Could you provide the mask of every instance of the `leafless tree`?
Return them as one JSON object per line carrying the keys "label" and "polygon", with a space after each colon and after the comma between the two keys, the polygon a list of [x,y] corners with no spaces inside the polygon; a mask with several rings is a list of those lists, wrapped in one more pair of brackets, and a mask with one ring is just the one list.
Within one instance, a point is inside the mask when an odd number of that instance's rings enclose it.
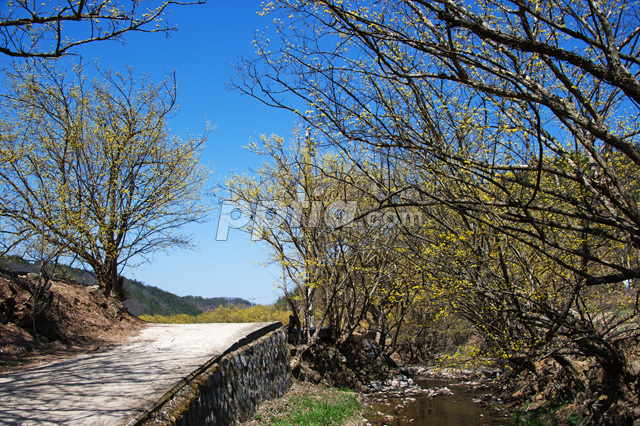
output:
{"label": "leafless tree", "polygon": [[87,1],[83,0],[38,2],[25,0],[10,0],[0,10],[0,53],[13,57],[27,57],[50,58],[63,56],[78,46],[92,42],[110,40],[122,41],[125,34],[131,32],[144,32],[148,33],[159,32],[166,33],[176,29],[164,19],[164,13],[173,6],[203,4],[207,0],[189,1],[164,1],[160,2],[127,0],[112,1],[108,0]]}

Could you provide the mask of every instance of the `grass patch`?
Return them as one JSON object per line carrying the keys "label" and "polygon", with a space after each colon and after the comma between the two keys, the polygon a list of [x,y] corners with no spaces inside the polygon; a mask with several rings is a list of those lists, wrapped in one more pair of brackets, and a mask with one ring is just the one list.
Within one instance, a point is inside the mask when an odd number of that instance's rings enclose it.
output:
{"label": "grass patch", "polygon": [[281,399],[269,402],[262,406],[250,422],[244,423],[244,425],[287,426],[301,425],[308,426],[343,426],[359,424],[358,420],[364,408],[352,390],[340,390],[326,386],[295,382],[292,390]]}
{"label": "grass patch", "polygon": [[566,419],[568,425],[575,426],[579,425],[580,421],[580,417],[579,415],[575,413],[571,413]]}
{"label": "grass patch", "polygon": [[539,412],[530,412],[516,411],[511,414],[511,420],[518,426],[548,426],[549,424],[544,414]]}
{"label": "grass patch", "polygon": [[325,400],[321,397],[307,396],[294,399],[292,406],[281,418],[271,418],[273,426],[283,426],[306,425],[310,426],[343,425],[345,421],[349,419],[359,412],[361,405],[353,395],[343,394],[336,398],[331,400]]}

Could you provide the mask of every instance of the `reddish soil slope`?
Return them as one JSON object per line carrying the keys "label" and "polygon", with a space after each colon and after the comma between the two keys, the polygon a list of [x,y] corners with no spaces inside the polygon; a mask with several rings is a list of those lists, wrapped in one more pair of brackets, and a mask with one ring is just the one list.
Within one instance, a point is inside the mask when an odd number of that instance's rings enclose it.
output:
{"label": "reddish soil slope", "polygon": [[32,318],[33,306],[28,289],[29,277],[16,277],[0,274],[0,373],[32,366],[38,363],[81,353],[99,350],[103,347],[120,343],[137,334],[145,323],[128,313],[121,302],[107,299],[99,289],[79,284],[53,282],[50,291],[50,302],[47,309],[37,317],[35,333]]}

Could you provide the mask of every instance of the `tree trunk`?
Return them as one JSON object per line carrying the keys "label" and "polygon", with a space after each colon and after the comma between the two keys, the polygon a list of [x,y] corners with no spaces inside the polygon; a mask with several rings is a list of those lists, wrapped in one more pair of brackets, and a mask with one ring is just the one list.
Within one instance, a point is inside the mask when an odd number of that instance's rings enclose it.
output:
{"label": "tree trunk", "polygon": [[126,295],[124,289],[124,278],[118,275],[117,263],[113,261],[107,261],[103,268],[98,268],[101,270],[96,270],[96,274],[100,285],[104,289],[104,293],[107,298],[113,297],[121,301],[126,300]]}

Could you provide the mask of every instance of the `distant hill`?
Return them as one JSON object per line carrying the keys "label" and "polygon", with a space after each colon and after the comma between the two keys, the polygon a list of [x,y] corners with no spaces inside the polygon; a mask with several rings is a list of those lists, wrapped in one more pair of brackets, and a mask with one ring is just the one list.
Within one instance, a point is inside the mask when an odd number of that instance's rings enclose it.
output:
{"label": "distant hill", "polygon": [[[198,296],[179,296],[153,286],[146,285],[138,281],[125,278],[124,287],[127,294],[127,300],[123,303],[130,313],[137,316],[146,315],[166,315],[178,314],[197,315],[221,306],[251,306],[251,302],[240,298],[226,298],[222,297],[210,298],[205,298]],[[81,269],[62,265],[55,268],[48,268],[57,279],[70,279],[84,285],[97,285],[97,280],[91,272]],[[0,268],[12,271],[29,272],[38,273],[38,265],[14,256],[0,257]]]}
{"label": "distant hill", "polygon": [[217,308],[221,306],[250,306],[253,304],[245,299],[239,298],[227,298],[223,297],[209,298],[204,298],[200,296],[192,296],[183,296],[182,299],[196,307],[203,312],[209,311]]}
{"label": "distant hill", "polygon": [[210,298],[205,298],[198,296],[179,296],[153,286],[146,285],[135,280],[125,279],[125,287],[128,297],[125,304],[129,312],[137,316],[146,315],[169,315],[182,313],[195,316],[207,311],[215,309],[221,306],[231,305],[236,306],[243,305],[252,306],[249,301],[239,298],[226,298],[222,297]]}

